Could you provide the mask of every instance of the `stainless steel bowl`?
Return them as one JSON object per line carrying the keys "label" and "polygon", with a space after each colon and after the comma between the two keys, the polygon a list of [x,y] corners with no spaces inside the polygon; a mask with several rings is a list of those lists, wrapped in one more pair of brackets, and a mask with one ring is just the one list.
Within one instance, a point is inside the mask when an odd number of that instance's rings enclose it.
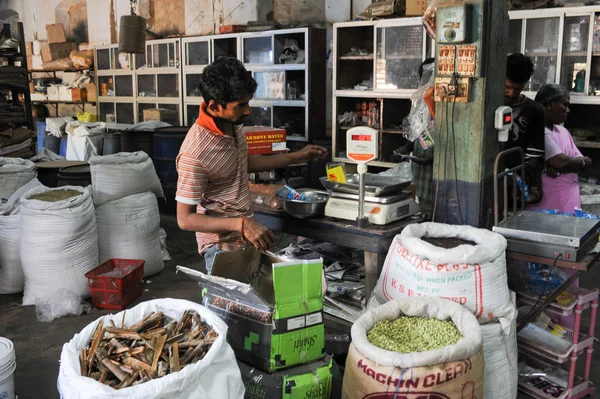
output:
{"label": "stainless steel bowl", "polygon": [[321,215],[324,215],[325,206],[329,198],[329,194],[326,192],[308,188],[304,189],[297,189],[296,191],[307,197],[308,201],[302,201],[286,199],[283,199],[283,208],[285,212],[294,217],[303,219]]}

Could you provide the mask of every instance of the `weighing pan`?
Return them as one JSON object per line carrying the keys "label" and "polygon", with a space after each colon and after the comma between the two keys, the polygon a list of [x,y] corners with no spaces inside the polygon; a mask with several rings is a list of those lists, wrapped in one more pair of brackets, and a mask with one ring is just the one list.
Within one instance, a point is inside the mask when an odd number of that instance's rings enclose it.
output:
{"label": "weighing pan", "polygon": [[[410,185],[411,181],[396,177],[390,176],[380,176],[376,174],[371,174],[367,173],[365,176],[365,195],[368,196],[375,197],[386,196],[402,192],[404,190]],[[321,177],[320,179],[322,184],[328,191],[332,191],[350,194],[359,194],[359,174],[346,175],[347,183],[342,183],[329,181],[327,177]]]}

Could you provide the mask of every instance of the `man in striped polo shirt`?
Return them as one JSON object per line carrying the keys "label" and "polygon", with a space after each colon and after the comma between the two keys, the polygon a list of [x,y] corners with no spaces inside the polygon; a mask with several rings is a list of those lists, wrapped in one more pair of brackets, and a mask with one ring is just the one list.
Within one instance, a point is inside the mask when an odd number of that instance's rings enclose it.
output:
{"label": "man in striped polo shirt", "polygon": [[291,164],[326,158],[327,149],[309,144],[303,150],[293,153],[264,157],[248,157],[248,148],[242,126],[251,111],[249,104],[257,88],[257,83],[239,60],[224,57],[205,68],[200,79],[199,86],[204,102],[200,108],[200,114],[195,124],[190,129],[181,147],[176,163],[179,176],[176,196],[178,225],[183,230],[196,232],[199,251],[205,257],[207,272],[211,271],[214,258],[218,252],[240,249],[252,244],[260,251],[269,249],[274,243],[274,234],[252,218],[253,214],[248,181],[248,173],[277,169]]}

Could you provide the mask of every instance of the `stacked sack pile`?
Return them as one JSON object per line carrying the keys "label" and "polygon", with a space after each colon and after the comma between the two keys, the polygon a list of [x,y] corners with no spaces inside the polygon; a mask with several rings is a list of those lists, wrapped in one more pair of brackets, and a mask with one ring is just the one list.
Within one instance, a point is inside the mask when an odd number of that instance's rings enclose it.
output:
{"label": "stacked sack pile", "polygon": [[98,232],[99,261],[102,263],[112,258],[137,259],[145,259],[144,276],[151,276],[163,270],[164,264],[160,243],[160,217],[157,199],[163,197],[163,191],[152,162],[145,152],[121,153],[105,156],[95,156],[90,158],[92,186]]}
{"label": "stacked sack pile", "polygon": [[[162,190],[152,162],[146,153],[121,153],[105,157],[95,157],[91,158],[92,187],[66,186],[58,188],[46,188],[36,178],[35,166],[32,162],[16,158],[0,158],[0,259],[0,294],[11,294],[24,292],[23,305],[34,305],[37,299],[50,298],[63,288],[78,296],[88,298],[90,294],[85,274],[100,264],[112,258],[145,260],[145,277],[163,271],[164,265],[161,241],[160,216],[156,197],[162,197]],[[40,195],[52,198],[40,200]]]}
{"label": "stacked sack pile", "polygon": [[[513,296],[508,287],[505,251],[508,244],[503,236],[489,231],[468,226],[452,226],[434,223],[408,225],[395,239],[389,251],[381,274],[374,292],[378,302],[382,303],[396,299],[433,296],[449,299],[460,304],[473,313],[479,322],[482,331],[485,366],[484,398],[489,399],[516,398],[518,379],[516,327],[516,309]],[[446,238],[470,241],[476,245],[461,245],[447,249],[428,243],[424,238]]]}

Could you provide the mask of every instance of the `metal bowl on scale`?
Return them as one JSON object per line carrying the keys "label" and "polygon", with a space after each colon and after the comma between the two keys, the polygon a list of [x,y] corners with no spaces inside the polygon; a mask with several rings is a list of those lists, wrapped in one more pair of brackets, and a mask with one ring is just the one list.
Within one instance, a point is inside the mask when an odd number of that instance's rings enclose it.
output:
{"label": "metal bowl on scale", "polygon": [[283,209],[286,213],[294,217],[301,219],[324,215],[325,207],[330,195],[326,192],[308,188],[303,189],[297,189],[296,191],[306,197],[308,201],[293,200],[284,198],[282,203]]}

